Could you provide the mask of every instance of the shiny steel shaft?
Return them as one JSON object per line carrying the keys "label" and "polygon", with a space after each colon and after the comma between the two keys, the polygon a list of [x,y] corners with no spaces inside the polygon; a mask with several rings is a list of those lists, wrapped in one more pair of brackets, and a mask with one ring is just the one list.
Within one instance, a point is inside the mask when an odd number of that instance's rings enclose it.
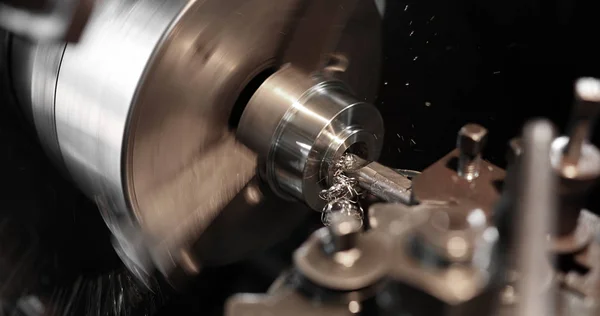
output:
{"label": "shiny steel shaft", "polygon": [[357,179],[360,187],[377,197],[388,202],[394,202],[408,204],[412,203],[411,193],[412,181],[394,170],[380,164],[376,162],[372,162],[365,165],[365,161],[355,156],[358,161],[358,165],[362,167],[352,170],[348,170],[347,174]]}
{"label": "shiny steel shaft", "polygon": [[551,145],[554,138],[554,131],[552,125],[547,121],[535,121],[526,125],[524,132],[524,150],[521,171],[521,177],[518,203],[516,213],[519,218],[517,226],[517,264],[521,277],[518,284],[518,289],[521,295],[517,315],[524,316],[535,316],[550,315],[554,308],[550,307],[551,302],[542,287],[547,284],[550,273],[550,267],[547,261],[548,236],[554,223],[555,210],[557,204],[555,200],[556,182],[549,156]]}

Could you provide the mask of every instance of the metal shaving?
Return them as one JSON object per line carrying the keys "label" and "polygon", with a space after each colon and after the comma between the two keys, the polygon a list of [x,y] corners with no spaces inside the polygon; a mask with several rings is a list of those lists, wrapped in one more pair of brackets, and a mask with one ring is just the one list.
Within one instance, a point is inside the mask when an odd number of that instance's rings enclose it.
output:
{"label": "metal shaving", "polygon": [[359,221],[362,227],[364,216],[364,211],[359,203],[359,199],[362,195],[357,179],[347,176],[345,172],[353,168],[357,162],[354,155],[348,154],[342,156],[334,166],[334,172],[331,186],[327,189],[321,191],[319,196],[327,202],[322,211],[322,221],[325,226],[329,226],[332,214],[341,213],[353,217]]}

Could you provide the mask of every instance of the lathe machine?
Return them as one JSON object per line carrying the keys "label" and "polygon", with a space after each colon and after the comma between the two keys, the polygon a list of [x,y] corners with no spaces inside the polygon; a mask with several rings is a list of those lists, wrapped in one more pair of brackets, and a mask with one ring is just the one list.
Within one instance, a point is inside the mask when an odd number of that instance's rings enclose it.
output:
{"label": "lathe machine", "polygon": [[[585,208],[600,175],[600,151],[591,141],[594,123],[600,111],[600,80],[583,75],[573,83],[574,102],[567,131],[562,137],[553,123],[544,118],[528,120],[506,145],[506,169],[484,159],[491,130],[473,121],[456,130],[456,148],[421,171],[386,166],[380,158],[391,130],[376,104],[382,69],[382,21],[388,2],[368,0],[108,0],[80,1],[0,2],[1,34],[0,68],[2,105],[16,117],[23,117],[57,170],[96,205],[112,237],[112,246],[127,270],[131,286],[153,294],[159,286],[185,291],[191,282],[214,268],[245,260],[283,240],[308,217],[319,216],[323,227],[302,237],[306,240],[292,253],[291,264],[263,294],[233,294],[223,306],[227,316],[286,315],[595,315],[600,314],[600,218]],[[72,306],[55,312],[30,302],[9,302],[27,315],[79,314]],[[91,315],[120,314],[126,307],[121,295],[114,295],[103,308],[86,311]]]}

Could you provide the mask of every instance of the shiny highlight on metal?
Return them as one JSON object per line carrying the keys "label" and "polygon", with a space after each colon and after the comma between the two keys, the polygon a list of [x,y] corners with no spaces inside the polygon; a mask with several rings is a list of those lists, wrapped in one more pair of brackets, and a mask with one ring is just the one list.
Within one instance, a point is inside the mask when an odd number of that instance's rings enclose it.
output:
{"label": "shiny highlight on metal", "polygon": [[555,242],[555,250],[561,253],[579,251],[591,241],[593,233],[583,225],[577,225],[581,211],[585,206],[586,198],[597,181],[600,177],[600,150],[590,142],[590,138],[594,124],[600,112],[600,81],[593,78],[580,78],[575,85],[575,103],[571,116],[568,136],[562,136],[555,139],[552,143],[550,154],[551,163],[554,170],[560,179],[558,193],[560,199],[558,212],[561,219],[557,228]]}
{"label": "shiny highlight on metal", "polygon": [[[363,160],[365,162],[359,168],[355,168],[347,171],[349,175],[356,178],[361,188],[386,202],[409,204],[413,203],[412,192],[412,184],[411,180],[401,174],[397,171],[384,166],[376,162],[367,162]],[[356,159],[360,159],[358,156]]]}
{"label": "shiny highlight on metal", "polygon": [[548,240],[547,236],[553,231],[556,215],[556,176],[553,171],[549,156],[550,150],[555,134],[553,126],[548,121],[540,120],[528,123],[524,128],[523,143],[524,150],[521,162],[519,186],[516,213],[519,218],[517,222],[517,237],[516,246],[517,266],[520,276],[517,286],[520,296],[516,314],[521,316],[530,315],[551,315],[555,309],[551,306],[553,301],[547,292],[541,290],[548,279],[551,272],[547,259]]}
{"label": "shiny highlight on metal", "polygon": [[284,67],[265,81],[248,104],[241,118],[237,133],[237,138],[266,161],[266,177],[274,190],[284,196],[290,196],[305,202],[312,208],[320,211],[326,202],[318,196],[320,192],[332,185],[334,166],[352,145],[359,144],[365,148],[365,159],[372,161],[378,159],[383,140],[383,120],[375,107],[357,99],[341,82],[312,76],[289,65]]}
{"label": "shiny highlight on metal", "polygon": [[[368,0],[336,0],[326,4],[313,0],[203,0],[105,0],[97,2],[79,42],[55,46],[15,40],[9,52],[15,61],[12,71],[20,105],[36,127],[40,139],[58,165],[99,207],[104,219],[116,238],[115,245],[132,270],[145,274],[157,270],[167,276],[182,268],[228,263],[277,240],[299,222],[304,213],[302,205],[276,197],[257,175],[257,154],[239,142],[228,123],[234,105],[248,84],[267,69],[278,69],[285,63],[304,65],[325,65],[329,56],[339,56],[348,62],[343,69],[326,74],[329,79],[320,84],[309,76],[324,72],[318,67],[305,67],[308,96],[306,105],[334,104],[348,108],[345,114],[329,113],[329,118],[340,117],[331,133],[344,132],[332,138],[320,137],[319,155],[309,154],[310,173],[316,182],[322,166],[315,159],[334,157],[343,144],[323,144],[339,136],[350,138],[359,136],[338,124],[362,124],[359,118],[364,106],[348,95],[333,78],[345,79],[362,100],[374,95],[379,59],[379,17],[375,4]],[[267,234],[255,234],[264,216],[273,216],[277,209],[278,227]],[[301,123],[296,115],[282,132],[297,150],[306,150],[287,136],[295,133],[290,127],[312,122],[309,114]],[[339,3],[353,3],[333,21],[322,18],[333,12],[316,10],[321,7],[338,12]],[[329,30],[316,44],[306,31],[315,27]],[[374,29],[370,33],[347,25],[358,21]],[[311,54],[291,53],[290,47],[310,47]],[[354,41],[368,44],[368,49],[352,49]],[[283,150],[272,156],[280,163],[288,151]],[[277,169],[278,180],[285,174],[286,167]],[[250,221],[255,221],[257,227],[243,227]],[[285,106],[296,104],[285,99]]]}
{"label": "shiny highlight on metal", "polygon": [[460,152],[457,172],[459,176],[471,181],[479,176],[479,171],[482,158],[481,159],[482,152],[487,140],[487,129],[477,124],[467,124],[460,129],[457,139],[457,148]]}

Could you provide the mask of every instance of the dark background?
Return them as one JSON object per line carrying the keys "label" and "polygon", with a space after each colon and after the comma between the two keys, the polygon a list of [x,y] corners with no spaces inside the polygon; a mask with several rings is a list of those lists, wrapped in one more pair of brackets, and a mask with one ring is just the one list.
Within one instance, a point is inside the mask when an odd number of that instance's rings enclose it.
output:
{"label": "dark background", "polygon": [[[520,133],[523,122],[532,117],[544,116],[552,119],[561,131],[565,129],[572,102],[572,84],[578,76],[600,76],[597,17],[600,5],[595,1],[519,1],[431,0],[411,2],[388,0],[384,31],[384,59],[380,93],[376,104],[386,120],[386,139],[381,161],[392,167],[422,169],[439,159],[454,147],[456,131],[467,122],[481,123],[491,131],[485,157],[503,167],[507,141]],[[0,312],[16,309],[10,300],[31,296],[39,298],[48,311],[66,311],[80,315],[134,315],[159,309],[163,315],[219,315],[225,298],[235,292],[263,292],[278,272],[288,264],[290,251],[312,230],[319,226],[318,214],[302,225],[290,240],[264,254],[246,262],[207,271],[184,293],[157,292],[145,293],[129,280],[111,247],[108,233],[94,205],[84,197],[51,166],[30,129],[20,116],[6,106],[0,107],[0,206]],[[23,303],[30,308],[36,304]]]}

